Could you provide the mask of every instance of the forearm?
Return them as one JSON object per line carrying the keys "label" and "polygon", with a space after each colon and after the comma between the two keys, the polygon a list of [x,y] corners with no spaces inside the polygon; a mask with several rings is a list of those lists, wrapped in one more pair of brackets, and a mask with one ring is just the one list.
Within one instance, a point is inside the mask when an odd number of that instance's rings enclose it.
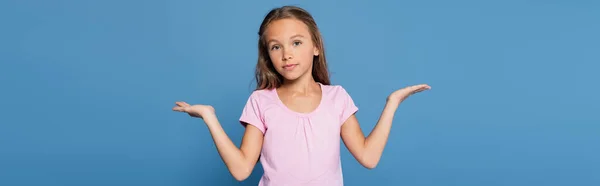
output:
{"label": "forearm", "polygon": [[248,177],[252,170],[252,167],[243,152],[232,141],[227,135],[220,124],[216,116],[205,117],[204,120],[208,127],[211,135],[216,146],[218,152],[232,175],[237,180],[242,180]]}
{"label": "forearm", "polygon": [[396,111],[399,105],[400,101],[387,101],[385,106],[376,125],[372,131],[365,140],[364,146],[363,157],[363,161],[371,167],[374,167],[379,161],[384,149],[388,139],[391,129],[393,119]]}

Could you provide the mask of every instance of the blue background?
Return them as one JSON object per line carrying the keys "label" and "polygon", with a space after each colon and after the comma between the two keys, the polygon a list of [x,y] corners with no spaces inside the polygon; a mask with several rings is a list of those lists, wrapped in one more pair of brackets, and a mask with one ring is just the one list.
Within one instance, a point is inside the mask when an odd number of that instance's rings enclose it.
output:
{"label": "blue background", "polygon": [[[433,89],[410,97],[398,110],[389,141],[379,166],[373,170],[363,169],[344,148],[342,158],[346,185],[469,186],[600,185],[600,90],[597,72],[600,67],[600,5],[597,1],[538,0],[470,1],[304,1],[231,1],[208,2],[185,0],[157,1],[66,1],[27,1],[5,0],[0,3],[0,104],[0,185],[94,186],[99,185],[238,185],[221,161],[203,121],[170,110],[177,100],[213,105],[224,128],[237,145],[244,131],[237,121],[247,98],[254,87],[253,73],[257,55],[257,31],[264,15],[272,8],[289,4],[302,6],[314,15],[323,33],[333,82],[345,86],[360,109],[358,117],[365,134],[369,133],[377,120],[387,95],[397,88],[427,82]],[[263,167],[257,166],[253,174],[241,185],[257,185]]]}

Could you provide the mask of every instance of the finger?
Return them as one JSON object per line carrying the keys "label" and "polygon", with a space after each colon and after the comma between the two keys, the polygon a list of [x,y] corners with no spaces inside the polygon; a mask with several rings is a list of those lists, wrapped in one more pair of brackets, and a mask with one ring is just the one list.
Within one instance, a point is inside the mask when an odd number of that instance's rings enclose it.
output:
{"label": "finger", "polygon": [[412,92],[418,91],[419,90],[423,88],[422,85],[414,85],[412,86],[408,89]]}
{"label": "finger", "polygon": [[186,102],[181,101],[179,102],[183,107],[187,107],[192,106]]}
{"label": "finger", "polygon": [[422,91],[430,89],[430,87],[426,85],[422,85],[424,86],[419,87],[419,91]]}
{"label": "finger", "polygon": [[424,85],[418,85],[414,88],[412,92],[415,93],[421,92],[427,90],[431,88],[427,85],[423,84]]}
{"label": "finger", "polygon": [[183,102],[176,102],[176,105],[182,107],[186,107],[189,105],[187,103]]}
{"label": "finger", "polygon": [[421,90],[419,91],[430,89],[430,86],[426,84],[422,84],[420,85],[415,85],[414,88],[416,90]]}
{"label": "finger", "polygon": [[186,107],[176,106],[172,109],[175,111],[183,112],[187,112],[187,109],[190,107]]}
{"label": "finger", "polygon": [[184,112],[183,111],[183,107],[176,106],[171,109],[174,111]]}

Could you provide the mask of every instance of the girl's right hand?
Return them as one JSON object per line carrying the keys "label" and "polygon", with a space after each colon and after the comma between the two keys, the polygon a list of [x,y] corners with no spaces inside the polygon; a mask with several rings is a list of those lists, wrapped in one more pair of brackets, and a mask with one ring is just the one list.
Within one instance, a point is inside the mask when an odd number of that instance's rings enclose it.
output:
{"label": "girl's right hand", "polygon": [[174,108],[173,106],[173,111],[176,111],[188,113],[190,116],[204,119],[208,116],[216,114],[215,113],[215,111],[213,107],[209,105],[191,105],[185,102],[176,102],[176,106]]}

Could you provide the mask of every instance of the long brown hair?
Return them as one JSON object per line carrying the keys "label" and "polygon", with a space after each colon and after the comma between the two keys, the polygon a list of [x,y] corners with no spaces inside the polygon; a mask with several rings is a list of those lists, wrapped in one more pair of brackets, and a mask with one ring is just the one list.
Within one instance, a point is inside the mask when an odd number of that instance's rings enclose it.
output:
{"label": "long brown hair", "polygon": [[268,25],[272,22],[280,19],[291,18],[299,20],[306,24],[310,31],[313,43],[315,44],[319,51],[319,55],[313,57],[313,61],[312,76],[315,81],[325,85],[330,85],[329,74],[325,56],[325,51],[322,37],[316,23],[311,15],[305,10],[296,6],[285,6],[272,9],[265,17],[261,25],[258,33],[259,37],[258,42],[258,61],[256,67],[255,76],[257,84],[256,90],[278,88],[283,82],[283,78],[274,68],[268,53],[267,44],[263,35]]}

